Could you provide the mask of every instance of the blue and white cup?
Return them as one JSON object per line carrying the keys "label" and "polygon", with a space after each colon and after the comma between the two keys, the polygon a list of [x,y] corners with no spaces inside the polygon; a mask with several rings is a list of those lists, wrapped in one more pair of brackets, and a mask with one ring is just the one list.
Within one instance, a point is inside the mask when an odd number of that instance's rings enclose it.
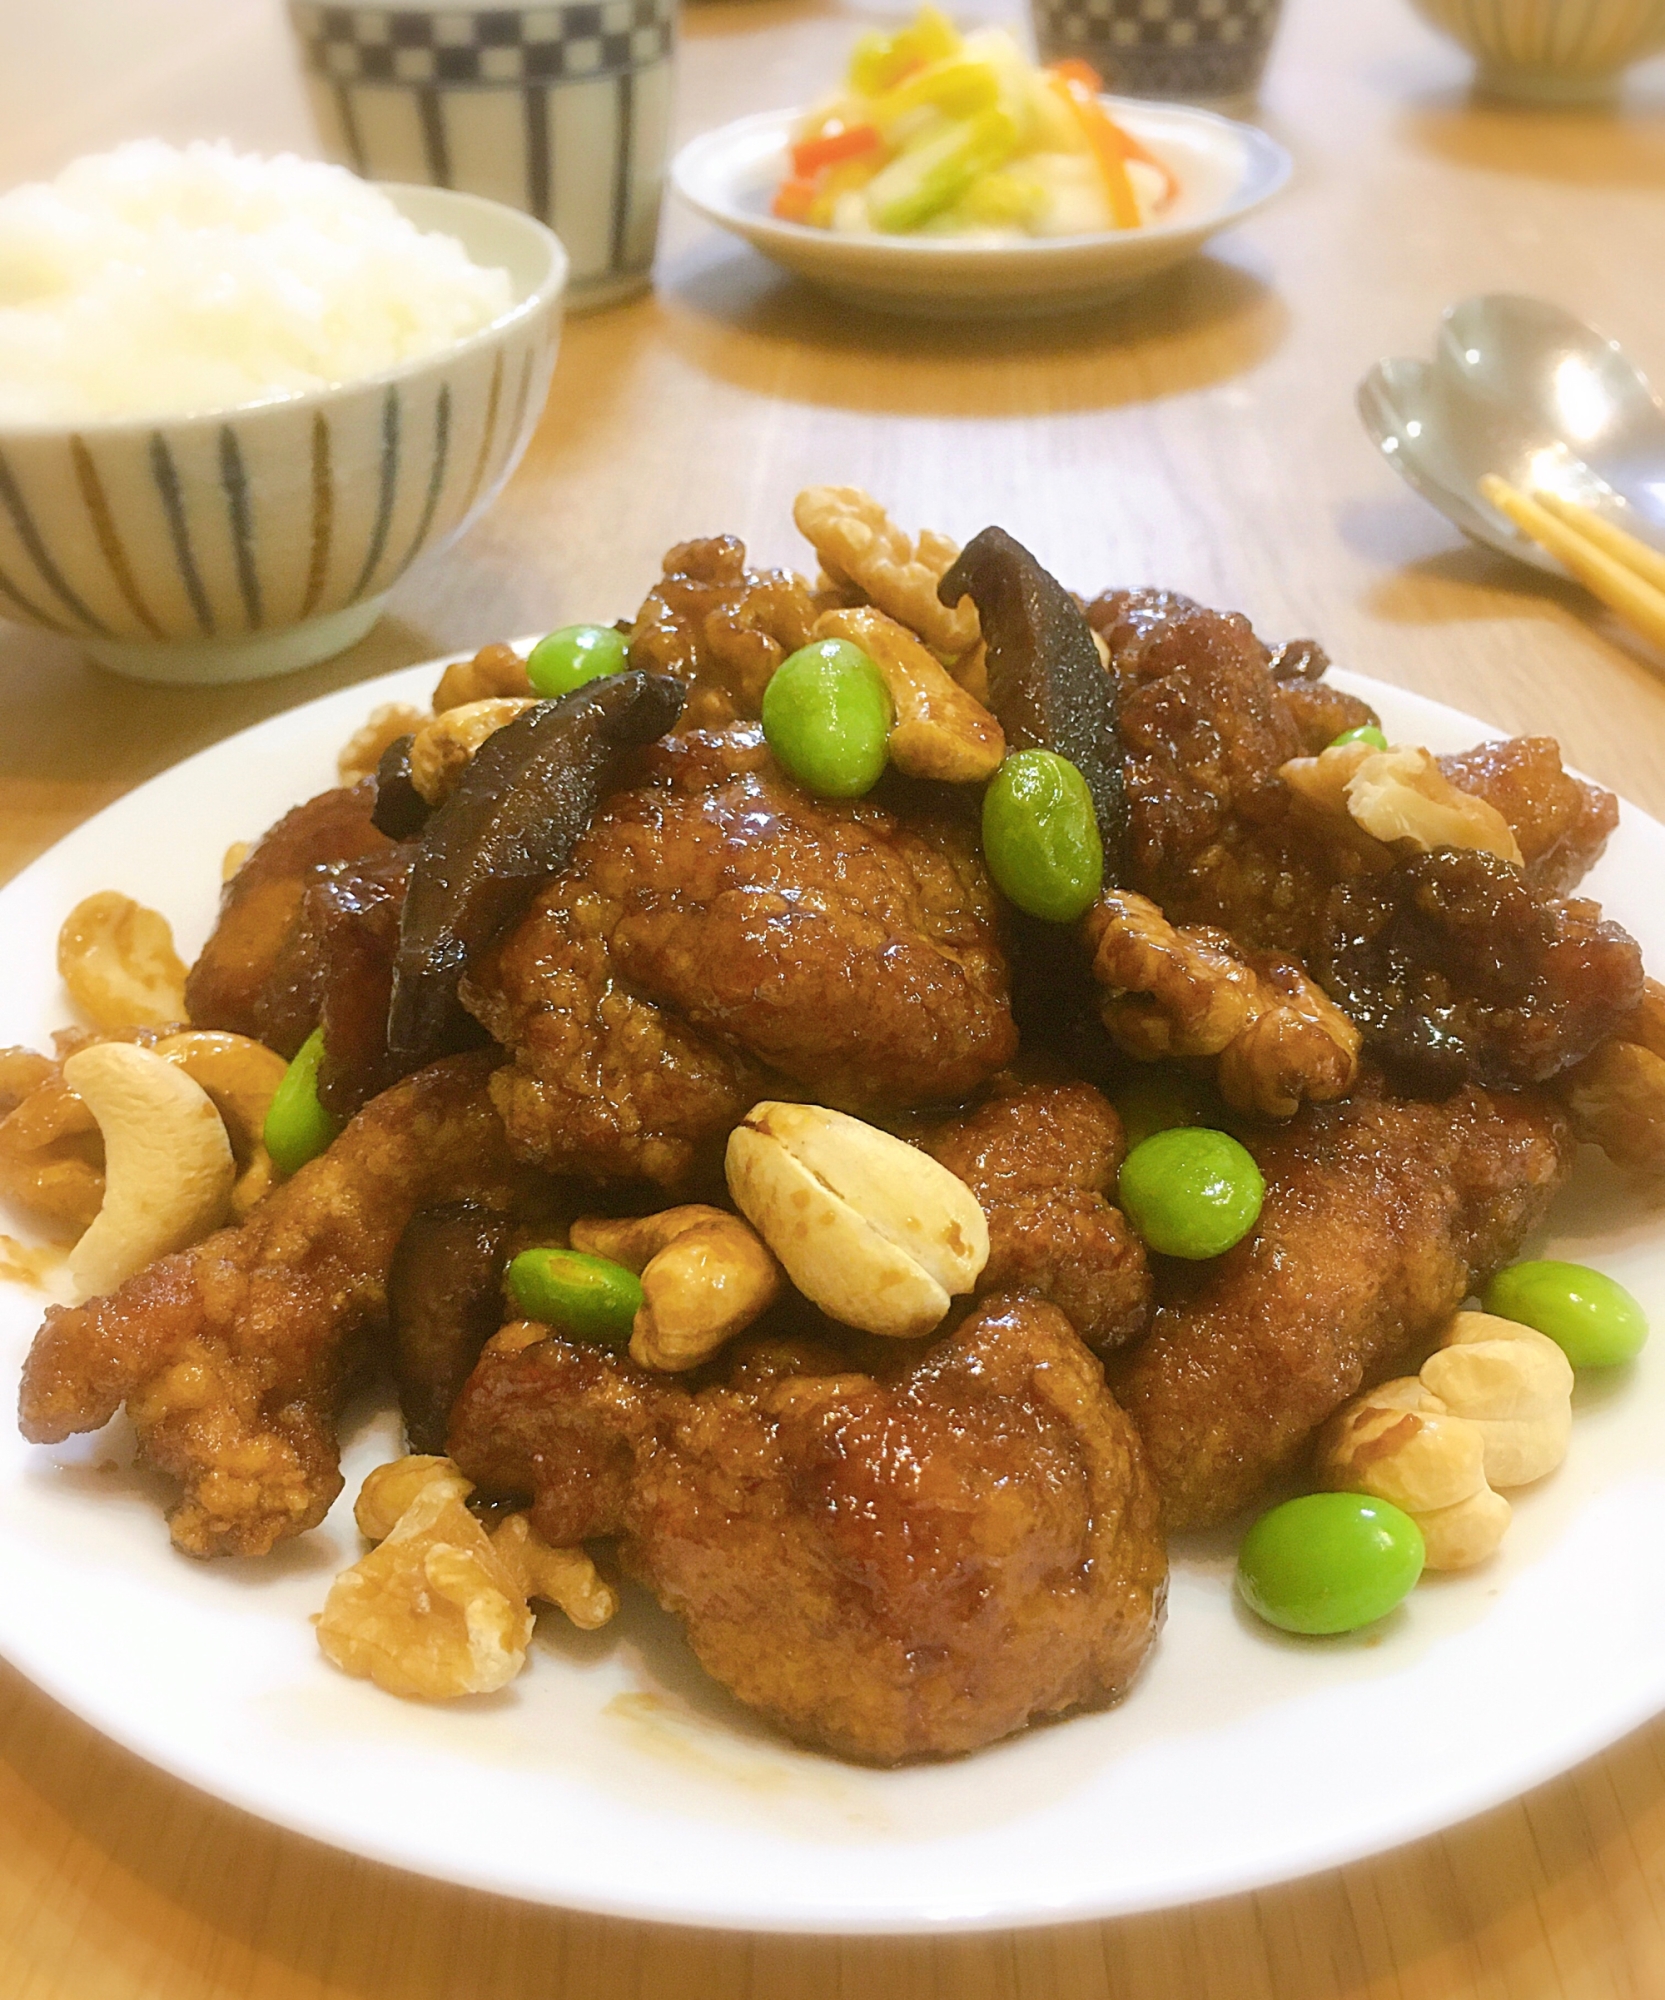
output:
{"label": "blue and white cup", "polygon": [[1277,23],[1281,0],[1031,0],[1034,31],[1043,62],[1083,58],[1099,72],[1108,91],[1127,96],[1207,102],[1228,102],[1249,97],[1258,89]]}
{"label": "blue and white cup", "polygon": [[610,303],[646,289],[653,259],[670,130],[675,0],[583,0],[583,4],[475,7],[410,0],[391,5],[335,5],[322,0],[288,0],[315,116],[328,155],[370,179],[455,188],[522,208],[553,228],[570,256],[569,310]]}

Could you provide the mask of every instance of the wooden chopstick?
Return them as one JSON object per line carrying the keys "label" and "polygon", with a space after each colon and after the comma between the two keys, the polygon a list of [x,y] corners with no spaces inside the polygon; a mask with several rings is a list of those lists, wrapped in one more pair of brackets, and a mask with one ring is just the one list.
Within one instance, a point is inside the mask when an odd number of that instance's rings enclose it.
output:
{"label": "wooden chopstick", "polygon": [[1535,488],[1532,496],[1544,508],[1624,566],[1665,593],[1665,556],[1595,511],[1547,489]]}
{"label": "wooden chopstick", "polygon": [[1655,645],[1665,650],[1665,561],[1642,543],[1581,508],[1550,494],[1532,498],[1497,475],[1486,475],[1478,484],[1483,497],[1532,539],[1557,557],[1591,592]]}

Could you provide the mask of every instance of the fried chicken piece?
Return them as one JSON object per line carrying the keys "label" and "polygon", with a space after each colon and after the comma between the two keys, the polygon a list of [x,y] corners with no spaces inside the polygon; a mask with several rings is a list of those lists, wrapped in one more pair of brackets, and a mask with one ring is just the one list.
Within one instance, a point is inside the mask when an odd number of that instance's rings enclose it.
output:
{"label": "fried chicken piece", "polygon": [[435,715],[491,698],[526,698],[534,693],[524,659],[507,643],[492,642],[468,659],[454,662],[445,671],[435,690],[432,706]]}
{"label": "fried chicken piece", "polygon": [[452,1201],[415,1211],[402,1233],[391,1257],[387,1283],[387,1307],[393,1367],[410,1452],[418,1454],[442,1454],[450,1413],[485,1344],[504,1322],[504,1282],[513,1228],[512,1219],[500,1209],[478,1202]]}
{"label": "fried chicken piece", "polygon": [[986,1102],[939,1125],[923,1138],[924,1149],[969,1186],[989,1221],[990,1255],[976,1286],[980,1296],[1017,1289],[1038,1292],[1063,1311],[1082,1340],[1102,1353],[1127,1344],[1145,1332],[1152,1308],[1152,1285],[1142,1244],[1110,1198],[1126,1148],[1119,1116],[1102,1094],[1087,1083],[1003,1083]]}
{"label": "fried chicken piece", "polygon": [[684,1623],[694,1652],[712,1676],[795,1738],[880,1765],[974,1750],[1043,1717],[1114,1699],[1132,1679],[1156,1635],[1167,1583],[1154,1493],[1134,1432],[1060,1311],[1038,1299],[1001,1297],[921,1354],[909,1344],[882,1373],[800,1373],[768,1362],[696,1393],[555,1338],[510,1351],[489,1345],[452,1421],[451,1456],[482,1487],[534,1493],[533,1525],[550,1542],[621,1533],[624,1561]]}
{"label": "fried chicken piece", "polygon": [[783,657],[808,643],[818,611],[803,580],[787,570],[748,570],[744,544],[730,535],[676,544],[663,558],[663,574],[637,613],[630,639],[630,665],[675,676],[691,689],[685,725],[717,728],[740,717],[757,717],[765,686]]}
{"label": "fried chicken piece", "polygon": [[1359,830],[1306,820],[1279,770],[1307,749],[1302,730],[1244,622],[1198,612],[1155,626],[1136,654],[1138,677],[1124,678],[1119,720],[1130,808],[1132,865],[1126,885],[1155,902],[1174,925],[1205,925],[1224,931],[1244,947],[1304,961],[1313,918],[1333,882],[1356,874],[1385,872],[1391,853]]}
{"label": "fried chicken piece", "polygon": [[305,887],[296,920],[254,1005],[260,1040],[291,1057],[316,1026],[323,1028],[325,1053],[318,1080],[320,1100],[335,1117],[349,1117],[367,1101],[399,1079],[404,1069],[388,1052],[388,1015],[401,916],[416,851],[408,844],[355,861],[322,864]]}
{"label": "fried chicken piece", "polygon": [[1618,802],[1614,794],[1565,772],[1558,744],[1548,737],[1524,737],[1488,742],[1438,760],[1441,769],[1458,788],[1484,800],[1500,811],[1520,844],[1528,881],[1536,889],[1562,896],[1575,886],[1600,856],[1618,820]]}
{"label": "fried chicken piece", "polygon": [[1119,720],[1125,754],[1134,859],[1127,886],[1155,901],[1174,925],[1223,929],[1243,952],[1273,952],[1304,967],[1363,1032],[1369,1053],[1406,1069],[1421,1088],[1450,1088],[1463,1080],[1499,1085],[1541,1082],[1591,1053],[1638,998],[1641,973],[1635,944],[1590,905],[1559,902],[1543,885],[1562,879],[1598,844],[1609,809],[1533,745],[1493,745],[1443,762],[1445,774],[1502,814],[1526,861],[1524,873],[1472,853],[1402,854],[1352,821],[1313,810],[1278,773],[1299,755],[1300,729],[1245,623],[1172,600],[1119,592],[1092,607],[1123,681]]}
{"label": "fried chicken piece", "polygon": [[1665,1198],[1665,986],[1648,978],[1639,1004],[1607,1041],[1557,1083],[1557,1093],[1569,1109],[1579,1139],[1599,1147],[1655,1201]]}
{"label": "fried chicken piece", "polygon": [[24,1363],[19,1424],[30,1441],[46,1444],[102,1427],[125,1401],[146,1463],[182,1482],[183,1497],[168,1519],[176,1546],[193,1555],[258,1554],[320,1522],[341,1486],[333,1421],[343,1391],[385,1314],[387,1271],[399,1236],[417,1207],[472,1193],[501,1200],[520,1183],[485,1085],[495,1052],[437,1063],[371,1102],[326,1152],[276,1189],[242,1224],[148,1266],[114,1293],[76,1309],[51,1308]]}
{"label": "fried chicken piece", "polygon": [[1449,1088],[1464,1080],[1499,1087],[1546,1082],[1591,1053],[1640,1002],[1644,977],[1639,946],[1591,902],[1534,894],[1518,869],[1483,852],[1442,849],[1410,856],[1380,879],[1337,885],[1325,903],[1325,928],[1307,960],[1313,973],[1363,1031],[1374,1053],[1427,1088]]}
{"label": "fried chicken piece", "polygon": [[674,1182],[762,1096],[805,1094],[856,1113],[966,1097],[1009,1060],[1016,1046],[994,900],[969,827],[952,811],[903,816],[871,802],[811,798],[777,771],[755,724],[670,737],[643,754],[643,782],[610,797],[575,851],[572,865],[461,987],[465,1004],[516,1059],[492,1085],[518,1155],[553,1169]]}
{"label": "fried chicken piece", "polygon": [[1293,963],[1267,954],[1244,955],[1224,933],[1205,926],[1176,930],[1150,901],[1130,891],[1107,889],[1083,921],[1083,936],[1093,954],[1093,975],[1102,992],[1101,1016],[1119,1047],[1143,1062],[1175,1057],[1216,1058],[1216,1082],[1224,1102],[1245,1113],[1287,1119],[1303,1101],[1325,1102],[1346,1094],[1356,1075],[1360,1033]]}
{"label": "fried chicken piece", "polygon": [[1379,721],[1374,711],[1361,699],[1322,681],[1330,661],[1316,640],[1295,639],[1273,650],[1265,646],[1242,614],[1212,611],[1180,593],[1149,588],[1105,592],[1088,607],[1086,616],[1108,648],[1112,669],[1123,682],[1124,697],[1132,686],[1205,661],[1229,675],[1241,672],[1271,682],[1273,708],[1301,739],[1306,754],[1315,754],[1342,732]]}
{"label": "fried chicken piece", "polygon": [[298,922],[305,894],[324,866],[386,855],[394,844],[370,823],[376,795],[373,779],[354,786],[327,792],[292,810],[262,837],[225,885],[215,928],[187,978],[186,999],[191,1023],[264,1039],[258,1005]]}
{"label": "fried chicken piece", "polygon": [[1266,1199],[1255,1231],[1207,1270],[1194,1296],[1159,1307],[1151,1335],[1114,1379],[1115,1392],[1140,1430],[1162,1492],[1165,1520],[1171,1531],[1218,1524],[1255,1500],[1274,1478],[1296,1466],[1317,1427],[1361,1388],[1381,1378],[1520,1248],[1570,1170],[1573,1150],[1566,1118],[1544,1099],[1465,1088],[1444,1104],[1404,1102],[1365,1092],[1339,1104],[1308,1107],[1276,1135],[1244,1135],[1266,1178]]}

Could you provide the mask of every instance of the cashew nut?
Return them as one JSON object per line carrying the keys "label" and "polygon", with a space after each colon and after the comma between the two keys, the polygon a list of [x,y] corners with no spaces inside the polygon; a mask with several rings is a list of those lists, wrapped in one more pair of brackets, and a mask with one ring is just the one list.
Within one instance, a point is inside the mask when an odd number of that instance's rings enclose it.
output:
{"label": "cashew nut", "polygon": [[801,1291],[834,1319],[882,1336],[917,1337],[936,1327],[947,1311],[951,1294],[971,1292],[989,1254],[988,1226],[982,1210],[966,1185],[929,1156],[846,1114],[813,1105],[763,1101],[729,1137],[725,1164],[730,1193]]}
{"label": "cashew nut", "polygon": [[1457,1313],[1443,1335],[1440,1348],[1423,1364],[1421,1380],[1446,1408],[1475,1425],[1484,1439],[1485,1474],[1492,1485],[1511,1488],[1538,1480],[1563,1462],[1570,1440],[1574,1371],[1564,1352],[1553,1340],[1529,1327],[1481,1312]]}
{"label": "cashew nut", "polygon": [[1535,1330],[1481,1313],[1455,1314],[1418,1377],[1387,1382],[1346,1406],[1322,1432],[1317,1453],[1318,1476],[1333,1489],[1369,1492],[1401,1506],[1417,1520],[1424,1536],[1427,1566],[1438,1571],[1468,1567],[1493,1552],[1510,1520],[1509,1504],[1493,1488],[1519,1486],[1542,1477],[1564,1459],[1570,1434],[1573,1370],[1559,1346]]}
{"label": "cashew nut", "polygon": [[757,1234],[741,1218],[714,1207],[694,1204],[639,1218],[582,1218],[572,1225],[569,1238],[574,1249],[610,1258],[641,1274],[644,1302],[633,1323],[629,1354],[640,1366],[673,1372],[694,1368],[757,1318],[779,1294],[782,1280],[777,1263]]}
{"label": "cashew nut", "polygon": [[1400,1378],[1357,1399],[1331,1420],[1320,1440],[1316,1465],[1321,1484],[1336,1490],[1365,1492],[1395,1504],[1415,1518],[1424,1538],[1426,1567],[1440,1571],[1467,1568],[1485,1559],[1499,1544],[1512,1515],[1507,1501],[1490,1487],[1484,1471],[1484,1441],[1477,1426],[1446,1411],[1417,1378]]}
{"label": "cashew nut", "polygon": [[959,684],[911,632],[881,611],[867,607],[825,611],[812,629],[814,638],[844,639],[866,653],[880,669],[891,698],[895,719],[887,741],[891,762],[906,775],[951,782],[981,782],[993,776],[1005,754],[1005,736],[995,716]]}
{"label": "cashew nut", "polygon": [[57,954],[58,970],[75,1003],[101,1028],[166,1025],[186,1019],[185,967],[175,951],[170,926],[162,915],[116,892],[106,890],[82,900],[66,917],[58,935]]}
{"label": "cashew nut", "polygon": [[158,1257],[199,1240],[226,1220],[235,1176],[235,1163],[225,1127],[208,1094],[181,1069],[146,1048],[112,1041],[85,1048],[64,1062],[63,1081],[82,1100],[102,1131],[105,1155],[105,1191],[99,1213],[71,1253],[68,1270],[81,1299],[108,1292]]}
{"label": "cashew nut", "polygon": [[485,698],[454,707],[422,723],[413,736],[410,752],[411,783],[431,807],[448,796],[483,741],[536,702],[536,696]]}
{"label": "cashew nut", "polygon": [[263,1138],[266,1115],[287,1067],[281,1055],[250,1038],[226,1031],[190,1030],[157,1041],[154,1052],[181,1068],[206,1091],[224,1121],[240,1172],[232,1193],[232,1214],[240,1220],[272,1187],[276,1174]]}

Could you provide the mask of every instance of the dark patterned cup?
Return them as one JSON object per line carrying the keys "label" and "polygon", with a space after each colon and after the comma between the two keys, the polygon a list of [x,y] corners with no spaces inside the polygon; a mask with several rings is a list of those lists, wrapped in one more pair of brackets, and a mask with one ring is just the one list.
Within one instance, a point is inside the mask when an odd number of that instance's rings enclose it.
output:
{"label": "dark patterned cup", "polygon": [[1211,101],[1246,97],[1257,90],[1277,22],[1280,0],[1031,0],[1036,40],[1043,60],[1084,59],[1099,72],[1108,91],[1136,97]]}
{"label": "dark patterned cup", "polygon": [[450,187],[489,197],[530,212],[555,230],[570,257],[569,310],[607,303],[646,289],[653,257],[669,136],[675,0],[583,0],[582,4],[483,8],[407,0],[390,5],[334,5],[322,0],[288,0],[320,136],[328,155],[371,179]]}

